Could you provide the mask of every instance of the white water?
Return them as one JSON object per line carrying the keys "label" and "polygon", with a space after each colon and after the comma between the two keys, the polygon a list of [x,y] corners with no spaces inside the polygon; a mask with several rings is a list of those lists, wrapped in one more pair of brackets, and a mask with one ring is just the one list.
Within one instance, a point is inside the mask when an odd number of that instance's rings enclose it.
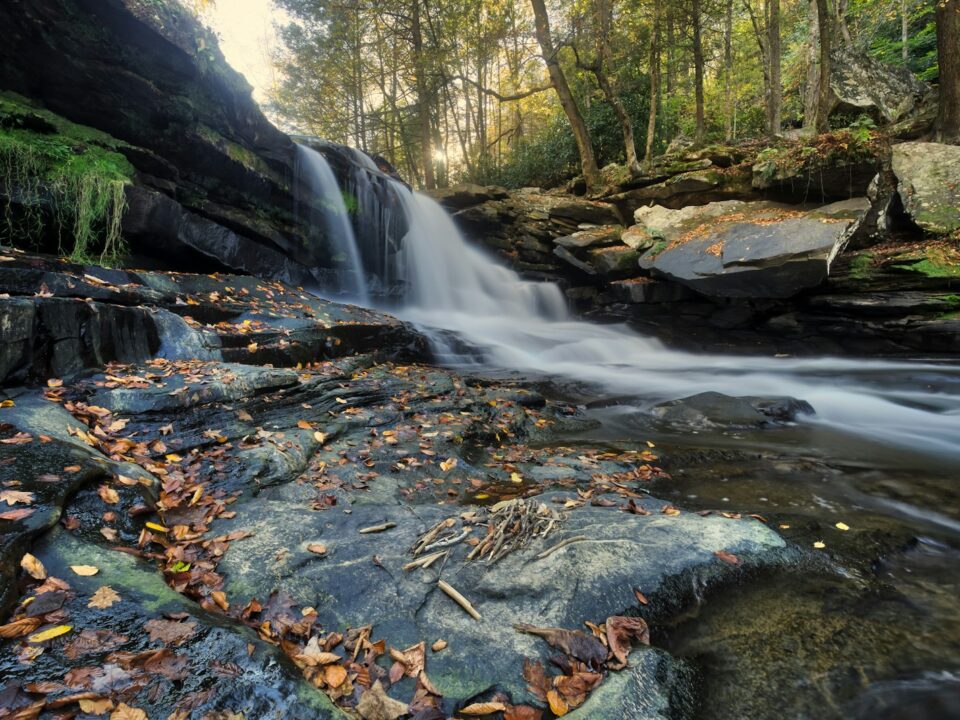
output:
{"label": "white water", "polygon": [[[360,252],[340,187],[329,164],[322,154],[304,145],[296,144],[297,160],[296,173],[298,177],[297,190],[297,212],[312,215],[317,212],[316,205],[320,204],[320,212],[325,231],[325,237],[329,238],[342,258],[341,269],[339,275],[345,282],[341,282],[340,299],[348,300],[361,305],[369,305],[370,300]],[[306,197],[299,197],[300,188],[304,184],[309,192]]]}
{"label": "white water", "polygon": [[410,226],[400,258],[400,275],[411,285],[406,304],[397,314],[421,327],[431,337],[439,355],[452,364],[477,362],[477,355],[458,352],[451,343],[449,330],[480,350],[485,367],[564,377],[597,384],[610,392],[628,394],[646,404],[712,390],[730,395],[792,396],[809,401],[818,412],[813,421],[888,445],[905,446],[939,454],[960,455],[960,368],[915,363],[833,359],[810,359],[701,355],[672,350],[623,326],[602,326],[570,319],[561,291],[552,284],[527,282],[465,241],[446,212],[433,200],[396,184]]}

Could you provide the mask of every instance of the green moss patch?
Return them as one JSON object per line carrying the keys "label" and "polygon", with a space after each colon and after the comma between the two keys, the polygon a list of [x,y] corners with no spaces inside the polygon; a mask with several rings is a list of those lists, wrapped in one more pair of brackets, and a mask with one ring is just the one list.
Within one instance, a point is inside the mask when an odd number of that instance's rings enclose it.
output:
{"label": "green moss patch", "polygon": [[3,204],[4,217],[0,229],[0,240],[32,249],[41,247],[44,238],[55,234],[60,252],[76,262],[115,263],[124,252],[120,224],[125,207],[125,186],[130,183],[134,170],[124,156],[116,151],[123,143],[94,129],[72,123],[13,94],[0,94],[0,200]]}

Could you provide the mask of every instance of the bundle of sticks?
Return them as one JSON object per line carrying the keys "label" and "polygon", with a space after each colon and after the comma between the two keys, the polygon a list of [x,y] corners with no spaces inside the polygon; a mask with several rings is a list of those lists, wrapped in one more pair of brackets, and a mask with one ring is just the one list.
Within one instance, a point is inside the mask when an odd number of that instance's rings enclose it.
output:
{"label": "bundle of sticks", "polygon": [[467,539],[475,527],[486,527],[485,535],[473,548],[467,556],[468,560],[486,559],[487,564],[493,564],[512,552],[524,546],[533,538],[547,536],[564,521],[565,515],[546,505],[532,500],[518,498],[499,502],[490,507],[462,515],[460,519],[448,518],[435,524],[420,537],[413,548],[413,555],[417,560],[409,564],[414,567],[427,567],[448,552],[449,548]]}

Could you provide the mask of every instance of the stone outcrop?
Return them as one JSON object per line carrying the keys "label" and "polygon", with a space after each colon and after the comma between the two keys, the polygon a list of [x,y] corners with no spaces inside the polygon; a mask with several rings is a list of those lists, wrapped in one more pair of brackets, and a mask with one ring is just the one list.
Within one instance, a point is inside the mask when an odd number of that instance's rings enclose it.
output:
{"label": "stone outcrop", "polygon": [[929,232],[947,234],[960,229],[960,147],[935,143],[915,142],[906,142],[892,146],[892,168],[898,183],[897,190],[904,208],[912,220],[921,228]]}
{"label": "stone outcrop", "polygon": [[715,216],[707,223],[703,217],[673,225],[665,249],[651,249],[640,261],[657,275],[679,282],[702,294],[728,298],[784,298],[794,296],[801,290],[819,285],[827,276],[831,263],[843,246],[849,229],[870,205],[864,198],[862,201],[838,203],[807,213],[762,205],[754,208],[749,202],[730,215]]}
{"label": "stone outcrop", "polygon": [[831,70],[830,87],[832,94],[832,112],[851,114],[861,113],[869,115],[878,123],[897,123],[914,113],[922,102],[931,92],[930,87],[921,81],[906,67],[886,64],[846,47],[840,47],[831,53]]}

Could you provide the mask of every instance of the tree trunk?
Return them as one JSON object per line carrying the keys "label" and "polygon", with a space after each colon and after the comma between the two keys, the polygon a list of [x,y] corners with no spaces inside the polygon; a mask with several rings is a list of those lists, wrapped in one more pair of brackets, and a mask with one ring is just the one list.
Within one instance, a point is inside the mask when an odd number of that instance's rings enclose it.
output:
{"label": "tree trunk", "polygon": [[571,125],[578,148],[583,176],[589,189],[598,187],[600,179],[598,166],[587,127],[574,98],[558,60],[551,36],[548,16],[544,0],[531,0],[535,21],[536,37],[549,73],[550,79],[563,109]]}
{"label": "tree trunk", "polygon": [[651,170],[653,162],[653,150],[656,132],[657,109],[659,104],[661,75],[660,68],[660,29],[659,6],[657,0],[654,0],[649,58],[650,72],[650,105],[648,119],[644,164],[648,172]]}
{"label": "tree trunk", "polygon": [[421,160],[423,167],[423,184],[426,189],[435,189],[436,185],[433,162],[434,162],[431,135],[430,108],[426,78],[425,62],[423,56],[423,40],[420,13],[420,0],[412,0],[412,25],[413,53],[416,64],[416,85],[418,109],[418,122],[421,146]]}
{"label": "tree trunk", "polygon": [[597,58],[594,73],[602,92],[614,110],[620,125],[624,143],[626,163],[632,173],[638,174],[641,170],[637,155],[632,121],[611,78],[608,74],[613,69],[613,61],[609,41],[613,13],[612,0],[594,0],[595,9]]}
{"label": "tree trunk", "polygon": [[769,69],[769,89],[767,109],[767,131],[770,136],[775,136],[780,133],[782,124],[781,116],[782,96],[781,69],[780,0],[769,0],[767,25]]}
{"label": "tree trunk", "polygon": [[829,131],[829,116],[831,101],[830,77],[831,71],[831,60],[830,56],[832,35],[831,26],[831,18],[827,0],[815,0],[816,3],[820,50],[819,55],[819,66],[817,96],[815,119],[813,125],[815,132],[822,133]]}
{"label": "tree trunk", "polygon": [[902,59],[905,66],[909,60],[909,48],[908,44],[909,36],[909,17],[907,0],[901,0],[900,6],[901,24]]}
{"label": "tree trunk", "polygon": [[705,132],[704,85],[704,60],[701,33],[702,18],[700,0],[693,0],[692,7],[693,52],[694,58],[695,80],[696,120],[694,144],[697,148],[704,144]]}
{"label": "tree trunk", "polygon": [[937,142],[960,144],[960,50],[960,0],[937,0],[936,9],[936,29],[939,70],[939,111],[935,127]]}
{"label": "tree trunk", "polygon": [[725,141],[729,143],[733,141],[734,136],[733,121],[734,117],[733,84],[732,74],[733,66],[732,52],[733,0],[726,0],[724,28],[724,95],[725,117]]}
{"label": "tree trunk", "polygon": [[804,103],[804,129],[814,130],[817,105],[819,97],[819,26],[817,18],[817,0],[808,0],[808,25],[809,31],[807,51],[807,67]]}

